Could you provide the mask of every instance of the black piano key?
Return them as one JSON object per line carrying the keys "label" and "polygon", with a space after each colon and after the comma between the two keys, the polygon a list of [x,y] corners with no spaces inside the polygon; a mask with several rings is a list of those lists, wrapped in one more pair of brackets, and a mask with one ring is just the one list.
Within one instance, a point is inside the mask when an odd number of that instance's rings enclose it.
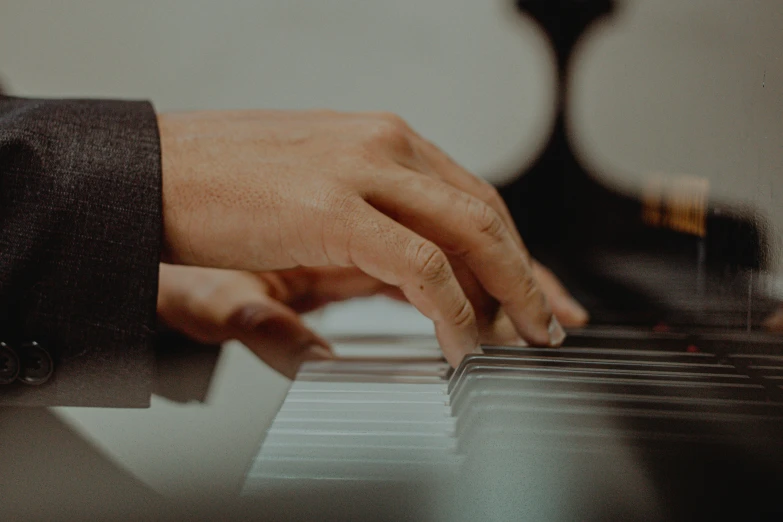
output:
{"label": "black piano key", "polygon": [[[606,378],[581,376],[565,378],[561,375],[546,374],[521,375],[508,372],[498,372],[489,374],[475,374],[467,376],[465,381],[478,380],[503,383],[503,387],[512,383],[514,389],[536,391],[556,390],[564,392],[583,393],[588,392],[609,394],[617,396],[623,395],[665,397],[681,397],[699,399],[716,399],[766,402],[768,398],[765,387],[759,384],[736,384],[675,381],[644,381],[637,379]],[[470,387],[464,385],[450,395],[452,407],[459,404],[462,396]]]}
{"label": "black piano key", "polygon": [[670,383],[737,384],[743,384],[749,381],[749,376],[737,374],[708,373],[696,371],[665,372],[651,370],[649,366],[640,366],[637,371],[600,369],[576,366],[564,368],[555,368],[530,365],[524,358],[506,358],[487,356],[469,356],[464,359],[460,366],[450,379],[448,390],[451,395],[458,393],[467,375],[478,374],[499,374],[504,373],[518,377],[540,375],[548,375],[562,379],[581,378],[614,379],[643,382],[662,381]]}
{"label": "black piano key", "polygon": [[761,331],[748,332],[705,330],[700,331],[689,328],[687,332],[656,332],[648,330],[620,328],[602,328],[591,327],[583,329],[569,330],[569,336],[563,345],[568,348],[629,349],[653,351],[688,352],[695,348],[702,352],[722,355],[731,354],[754,354],[783,355],[783,340],[780,336]]}
{"label": "black piano key", "polygon": [[569,358],[596,359],[631,361],[644,361],[655,362],[666,361],[674,363],[714,364],[725,365],[715,355],[708,353],[687,353],[672,351],[656,350],[636,350],[631,345],[624,349],[590,348],[564,347],[560,348],[543,348],[500,346],[482,346],[485,355],[525,356],[558,358],[563,357]]}
{"label": "black piano key", "polygon": [[683,372],[669,372],[614,370],[604,370],[589,368],[552,368],[522,365],[474,363],[466,366],[462,374],[456,374],[450,383],[450,394],[456,394],[467,376],[477,374],[505,374],[520,378],[525,378],[531,376],[549,376],[565,380],[573,378],[613,379],[648,383],[658,381],[671,384],[690,382],[703,385],[718,384],[738,385],[751,383],[750,377],[743,375],[691,373]]}
{"label": "black piano key", "polygon": [[696,416],[687,412],[647,412],[617,411],[610,408],[576,408],[553,411],[539,408],[534,405],[496,405],[492,408],[470,410],[471,415],[460,425],[458,433],[459,451],[466,454],[469,446],[486,443],[489,432],[495,441],[502,437],[514,448],[531,443],[544,447],[548,446],[558,438],[588,446],[592,444],[601,445],[612,439],[634,439],[637,444],[642,441],[669,441],[674,442],[699,441],[705,444],[732,444],[760,448],[783,444],[783,421],[778,418],[760,418],[734,415]]}
{"label": "black piano key", "polygon": [[470,408],[490,408],[494,404],[519,404],[530,403],[552,409],[578,407],[611,407],[620,410],[687,412],[702,415],[740,415],[783,418],[783,404],[763,402],[697,398],[673,396],[667,397],[643,395],[620,395],[590,391],[562,391],[555,387],[551,390],[539,389],[520,389],[505,382],[493,382],[489,379],[485,379],[481,386],[467,390],[451,403],[452,414],[458,424],[464,421],[466,413]]}
{"label": "black piano key", "polygon": [[719,364],[703,364],[699,362],[673,362],[668,359],[652,360],[633,360],[617,358],[611,359],[597,358],[585,359],[576,354],[573,358],[563,354],[558,357],[538,357],[526,356],[506,357],[494,355],[488,362],[502,364],[512,361],[517,361],[535,367],[589,368],[622,371],[647,371],[677,373],[692,373],[737,375],[737,370],[733,365]]}
{"label": "black piano key", "polygon": [[756,373],[755,374],[764,378],[774,379],[779,378],[783,378],[783,368],[770,367],[756,366],[749,366],[747,369]]}
{"label": "black piano key", "polygon": [[765,355],[752,355],[732,354],[727,357],[728,360],[735,364],[742,366],[756,366],[772,368],[783,368],[783,356]]}

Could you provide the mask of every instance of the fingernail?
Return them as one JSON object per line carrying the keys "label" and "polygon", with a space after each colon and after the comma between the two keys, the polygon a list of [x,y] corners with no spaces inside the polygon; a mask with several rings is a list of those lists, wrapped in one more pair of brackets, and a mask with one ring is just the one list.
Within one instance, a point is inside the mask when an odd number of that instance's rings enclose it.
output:
{"label": "fingernail", "polygon": [[325,360],[334,359],[335,357],[334,353],[330,350],[320,345],[314,344],[309,346],[305,349],[306,355],[306,359],[311,360]]}
{"label": "fingernail", "polygon": [[484,352],[483,348],[479,345],[475,347],[472,353],[476,355],[484,355],[485,352]]}
{"label": "fingernail", "polygon": [[549,323],[548,329],[550,346],[554,347],[559,346],[562,344],[566,337],[566,333],[557,319],[554,315],[553,315]]}

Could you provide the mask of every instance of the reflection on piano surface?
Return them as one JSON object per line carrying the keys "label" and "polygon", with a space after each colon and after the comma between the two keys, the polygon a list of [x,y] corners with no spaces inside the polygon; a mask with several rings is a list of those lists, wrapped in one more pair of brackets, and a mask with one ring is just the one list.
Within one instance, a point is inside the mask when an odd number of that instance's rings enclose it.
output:
{"label": "reflection on piano surface", "polygon": [[272,519],[554,520],[783,520],[783,342],[759,328],[776,305],[759,277],[770,265],[768,230],[761,217],[745,209],[707,202],[706,184],[691,180],[673,188],[656,182],[638,198],[605,186],[581,164],[570,144],[565,101],[570,58],[585,28],[615,9],[614,0],[517,0],[517,7],[540,22],[554,46],[561,83],[558,110],[549,144],[535,163],[501,191],[533,255],[553,269],[591,313],[591,327],[571,333],[563,350],[485,346],[485,355],[468,356],[453,373],[431,350],[392,359],[354,352],[348,360],[305,364],[291,389],[248,476],[244,492],[267,505]]}

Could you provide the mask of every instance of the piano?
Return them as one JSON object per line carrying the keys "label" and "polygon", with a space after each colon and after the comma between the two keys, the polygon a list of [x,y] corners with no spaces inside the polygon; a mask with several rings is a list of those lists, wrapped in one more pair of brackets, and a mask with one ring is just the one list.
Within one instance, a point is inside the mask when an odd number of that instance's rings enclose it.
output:
{"label": "piano", "polygon": [[538,22],[553,47],[559,76],[557,112],[549,141],[539,158],[500,190],[533,255],[551,268],[591,313],[591,325],[571,332],[564,347],[556,350],[530,347],[484,346],[484,354],[468,356],[453,370],[440,358],[434,338],[340,339],[346,357],[335,361],[307,363],[302,367],[248,472],[243,494],[254,503],[263,503],[270,520],[651,520],[783,520],[783,338],[765,329],[765,321],[780,305],[774,289],[772,240],[775,230],[757,210],[709,199],[704,181],[694,178],[655,180],[637,194],[607,186],[575,153],[569,128],[567,91],[574,53],[595,21],[613,16],[621,2],[613,0],[515,0],[519,13]]}

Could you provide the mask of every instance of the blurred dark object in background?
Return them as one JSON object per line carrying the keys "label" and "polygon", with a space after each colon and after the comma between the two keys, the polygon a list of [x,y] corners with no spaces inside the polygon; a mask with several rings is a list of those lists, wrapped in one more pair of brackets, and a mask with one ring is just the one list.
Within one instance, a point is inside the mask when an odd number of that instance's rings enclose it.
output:
{"label": "blurred dark object in background", "polygon": [[[631,465],[623,469],[623,445],[610,443],[584,453],[591,458],[580,461],[571,449],[553,450],[542,468],[572,469],[574,474],[566,481],[562,472],[553,473],[553,486],[569,482],[574,486],[561,494],[593,492],[574,505],[598,510],[603,516],[593,519],[664,519],[687,520],[781,516],[780,490],[783,473],[783,448],[780,443],[782,386],[779,366],[783,343],[773,336],[754,331],[779,304],[764,293],[759,282],[771,265],[769,228],[757,209],[707,201],[707,180],[690,179],[670,181],[655,180],[639,195],[627,195],[598,181],[600,177],[583,165],[573,149],[568,110],[569,71],[574,51],[588,26],[616,11],[618,0],[515,0],[518,10],[536,20],[547,34],[555,52],[559,80],[555,123],[547,146],[533,164],[500,190],[532,254],[552,269],[590,312],[593,326],[585,332],[572,332],[567,346],[589,349],[649,350],[673,361],[681,354],[698,353],[714,366],[687,369],[715,380],[723,366],[750,377],[747,382],[764,388],[757,405],[772,408],[755,417],[748,412],[756,405],[734,392],[722,398],[711,394],[714,383],[705,384],[704,394],[680,412],[657,404],[654,415],[640,414],[626,407],[633,391],[616,394],[616,399],[626,405],[606,417],[607,423],[626,436]],[[615,476],[620,482],[639,472],[661,511],[645,510],[631,494],[611,496],[612,487],[598,494],[596,476]],[[500,451],[495,461],[523,477],[527,461],[535,455]],[[720,415],[702,410],[725,399],[729,422],[716,422]],[[628,372],[625,382],[637,385],[651,370]],[[682,429],[680,439],[669,438],[676,423]],[[598,404],[604,413],[616,405],[610,400]],[[693,376],[682,376],[671,381],[692,384]],[[587,425],[606,430],[593,415]],[[574,422],[559,419],[572,426],[571,439],[578,439]],[[493,447],[518,447],[516,439]],[[661,400],[649,382],[647,392]],[[554,445],[549,438],[537,450]],[[606,517],[608,507],[616,510],[613,517]]]}
{"label": "blurred dark object in background", "polygon": [[753,209],[739,209],[707,201],[707,180],[675,180],[672,184],[650,179],[651,189],[645,196],[627,195],[601,183],[595,173],[585,168],[573,150],[568,115],[569,72],[575,49],[586,30],[596,21],[615,12],[620,2],[613,0],[515,0],[519,11],[536,19],[549,38],[555,52],[559,80],[555,123],[547,146],[530,167],[523,169],[513,181],[499,188],[533,256],[551,268],[590,312],[592,324],[654,326],[659,324],[690,329],[758,329],[776,305],[758,290],[759,277],[752,277],[767,268],[769,248],[763,218]]}

